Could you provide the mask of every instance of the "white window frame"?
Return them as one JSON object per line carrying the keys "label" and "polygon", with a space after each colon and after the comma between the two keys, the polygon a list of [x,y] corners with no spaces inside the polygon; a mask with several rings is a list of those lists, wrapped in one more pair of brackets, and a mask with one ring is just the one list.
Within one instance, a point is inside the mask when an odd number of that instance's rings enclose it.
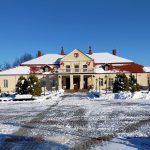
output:
{"label": "white window frame", "polygon": [[113,86],[114,80],[113,78],[109,78],[109,85],[110,87]]}
{"label": "white window frame", "polygon": [[79,65],[74,65],[75,72],[79,72]]}
{"label": "white window frame", "polygon": [[104,85],[103,78],[100,78],[99,82],[99,86],[103,86]]}
{"label": "white window frame", "polygon": [[8,81],[9,80],[5,79],[4,78],[3,83],[4,88],[8,88]]}
{"label": "white window frame", "polygon": [[[88,65],[87,67],[87,65],[83,65],[83,72],[87,72]],[[85,68],[85,66],[86,66],[86,67]]]}
{"label": "white window frame", "polygon": [[70,72],[70,65],[66,65],[66,72]]}

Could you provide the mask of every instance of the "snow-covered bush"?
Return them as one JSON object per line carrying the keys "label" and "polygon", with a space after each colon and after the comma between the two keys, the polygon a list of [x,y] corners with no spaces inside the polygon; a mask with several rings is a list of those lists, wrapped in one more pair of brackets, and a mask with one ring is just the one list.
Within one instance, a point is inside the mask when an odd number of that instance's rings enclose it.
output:
{"label": "snow-covered bush", "polygon": [[19,94],[28,94],[29,93],[28,88],[28,84],[29,86],[27,79],[25,77],[21,76],[20,76],[17,82],[16,87],[16,92]]}
{"label": "snow-covered bush", "polygon": [[129,84],[128,79],[124,73],[120,74],[117,74],[115,78],[115,81],[113,87],[113,93],[117,93],[123,91],[129,91]]}
{"label": "snow-covered bush", "polygon": [[129,78],[129,88],[132,93],[136,91],[139,91],[139,83],[138,85],[137,80],[134,75],[130,75]]}
{"label": "snow-covered bush", "polygon": [[35,75],[30,75],[28,79],[29,87],[28,85],[28,90],[31,95],[36,96],[41,96],[42,90],[39,80]]}
{"label": "snow-covered bush", "polygon": [[34,96],[40,96],[42,92],[42,91],[39,80],[38,79],[35,75],[30,75],[28,79],[24,78],[26,77],[20,76],[19,78],[16,85],[16,91],[17,93],[22,95],[23,94],[30,94]]}
{"label": "snow-covered bush", "polygon": [[138,85],[137,80],[134,75],[131,74],[128,79],[124,73],[122,74],[117,74],[116,77],[113,87],[113,93],[117,93],[123,91],[129,91],[133,93],[137,91],[139,91],[139,83]]}

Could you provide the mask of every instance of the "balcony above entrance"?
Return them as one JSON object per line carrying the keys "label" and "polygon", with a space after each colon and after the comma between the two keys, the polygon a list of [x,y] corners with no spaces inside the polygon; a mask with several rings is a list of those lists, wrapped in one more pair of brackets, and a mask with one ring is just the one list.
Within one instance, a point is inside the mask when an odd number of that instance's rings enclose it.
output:
{"label": "balcony above entrance", "polygon": [[69,67],[65,69],[60,69],[59,67],[58,72],[59,73],[94,73],[94,68],[69,68]]}

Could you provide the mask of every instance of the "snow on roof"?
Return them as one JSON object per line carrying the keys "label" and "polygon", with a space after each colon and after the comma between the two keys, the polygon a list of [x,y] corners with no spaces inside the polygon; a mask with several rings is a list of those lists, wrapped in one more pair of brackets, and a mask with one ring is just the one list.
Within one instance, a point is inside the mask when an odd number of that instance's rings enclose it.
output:
{"label": "snow on roof", "polygon": [[65,57],[63,55],[57,54],[47,54],[36,58],[23,63],[22,64],[22,65],[37,64],[59,64],[60,61],[62,57]]}
{"label": "snow on roof", "polygon": [[95,63],[130,63],[134,61],[127,59],[117,56],[114,55],[109,53],[93,53],[92,55],[86,54],[93,59],[94,59]]}
{"label": "snow on roof", "polygon": [[150,67],[143,67],[143,70],[146,72],[150,72]]}
{"label": "snow on roof", "polygon": [[[87,54],[85,54],[89,57],[93,59],[94,59],[95,63],[129,63],[133,62],[133,61],[117,56],[114,55],[109,53],[94,53],[91,55]],[[37,58],[30,60],[26,62],[22,63],[22,65],[28,65],[33,64],[33,65],[35,64],[37,65],[40,64],[38,65],[43,64],[59,64],[60,60],[65,56],[58,54],[47,54],[42,56],[41,56]]]}
{"label": "snow on roof", "polygon": [[118,73],[120,71],[116,70],[111,70],[105,71],[102,67],[101,65],[97,65],[95,69],[95,73],[108,73],[106,74],[112,73],[116,73],[117,72]]}
{"label": "snow on roof", "polygon": [[13,74],[19,75],[30,74],[30,67],[24,66],[19,66],[17,67],[8,69],[8,70],[1,71],[0,74],[1,75],[15,75]]}

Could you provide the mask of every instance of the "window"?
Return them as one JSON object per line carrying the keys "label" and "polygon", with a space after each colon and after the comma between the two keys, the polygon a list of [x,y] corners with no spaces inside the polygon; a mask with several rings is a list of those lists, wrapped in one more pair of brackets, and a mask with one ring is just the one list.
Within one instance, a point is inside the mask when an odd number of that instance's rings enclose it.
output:
{"label": "window", "polygon": [[54,81],[56,80],[51,80],[51,86],[54,87],[56,82]]}
{"label": "window", "polygon": [[70,72],[70,65],[66,65],[66,72]]}
{"label": "window", "polygon": [[83,65],[83,72],[87,72],[87,65]]}
{"label": "window", "polygon": [[44,71],[47,72],[48,72],[48,67],[45,67]]}
{"label": "window", "polygon": [[99,81],[99,85],[102,86],[103,86],[103,78],[100,78]]}
{"label": "window", "polygon": [[112,86],[113,84],[114,83],[113,78],[109,78],[109,86]]}
{"label": "window", "polygon": [[108,71],[108,66],[106,64],[105,69],[105,71]]}
{"label": "window", "polygon": [[8,88],[8,80],[4,80],[4,88]]}
{"label": "window", "polygon": [[79,54],[78,53],[74,53],[74,57],[77,58],[79,57]]}
{"label": "window", "polygon": [[79,65],[75,65],[75,72],[79,72]]}

